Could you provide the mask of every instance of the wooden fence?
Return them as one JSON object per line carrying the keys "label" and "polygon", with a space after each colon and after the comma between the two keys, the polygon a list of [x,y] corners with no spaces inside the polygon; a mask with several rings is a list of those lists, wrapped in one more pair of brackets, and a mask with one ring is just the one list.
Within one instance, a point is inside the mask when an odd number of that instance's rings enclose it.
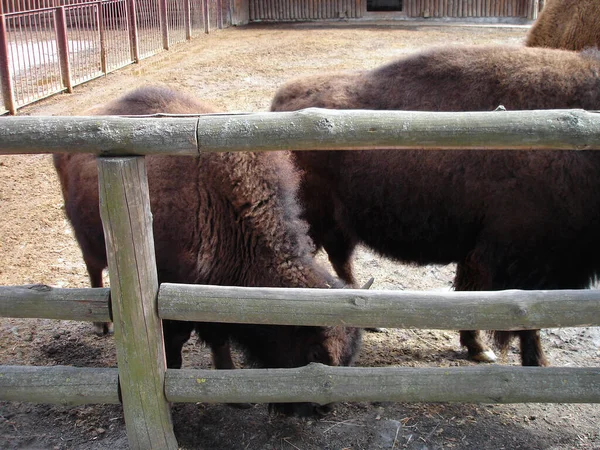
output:
{"label": "wooden fence", "polygon": [[517,291],[436,293],[384,291],[251,288],[165,284],[158,286],[144,154],[196,155],[200,152],[297,149],[374,149],[378,148],[481,149],[554,149],[567,150],[600,149],[600,115],[579,110],[459,113],[375,111],[331,111],[312,109],[288,113],[224,114],[157,119],[112,117],[7,117],[0,129],[0,154],[66,152],[98,152],[101,211],[106,236],[111,289],[57,289],[38,285],[0,288],[0,317],[26,317],[115,322],[118,369],[0,366],[0,400],[69,404],[122,402],[131,448],[177,449],[168,402],[314,402],[323,404],[335,401],[438,401],[497,403],[522,402],[600,402],[600,368],[553,368],[490,366],[443,368],[364,368],[330,367],[317,364],[291,369],[200,370],[166,370],[160,319],[295,325],[335,325],[446,329],[521,329],[600,325],[600,291]]}

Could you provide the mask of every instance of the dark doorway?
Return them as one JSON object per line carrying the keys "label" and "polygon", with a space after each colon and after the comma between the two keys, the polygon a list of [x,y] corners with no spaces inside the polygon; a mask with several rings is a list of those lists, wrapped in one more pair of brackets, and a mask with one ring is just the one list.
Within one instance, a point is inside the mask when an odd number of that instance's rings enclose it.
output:
{"label": "dark doorway", "polygon": [[367,12],[373,11],[377,12],[378,11],[402,11],[403,4],[403,0],[367,0]]}

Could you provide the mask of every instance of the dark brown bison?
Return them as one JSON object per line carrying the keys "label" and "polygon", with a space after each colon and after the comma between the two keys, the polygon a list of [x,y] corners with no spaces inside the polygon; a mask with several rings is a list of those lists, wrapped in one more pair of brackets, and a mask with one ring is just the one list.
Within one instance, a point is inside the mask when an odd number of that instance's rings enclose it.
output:
{"label": "dark brown bison", "polygon": [[[298,151],[293,154],[303,173],[300,197],[315,245],[324,247],[339,277],[352,284],[351,254],[359,242],[390,258],[419,265],[458,263],[454,286],[458,290],[547,289],[585,288],[600,270],[600,152],[536,151],[386,151]],[[437,49],[421,52],[371,71],[309,77],[289,82],[278,90],[271,105],[274,112],[312,107],[351,109],[451,111],[490,111],[503,104],[507,109],[600,108],[600,63],[596,54],[506,46]],[[547,365],[537,330],[519,331],[522,365]],[[496,358],[481,342],[477,331],[461,331],[461,342],[474,360],[488,360]],[[494,332],[497,344],[505,351],[512,333]]]}
{"label": "dark brown bison", "polygon": [[597,48],[600,44],[600,2],[596,0],[548,0],[543,10],[531,28],[527,36],[526,45],[530,47],[542,47],[555,48],[578,51],[587,48]]}
{"label": "dark brown bison", "polygon": [[[296,197],[299,179],[289,153],[246,153],[203,154],[198,157],[166,156],[150,156],[146,158],[159,282],[169,282],[240,286],[327,288],[341,287],[341,283],[316,264],[312,256],[312,243],[307,235],[308,226],[300,218]],[[234,369],[229,350],[230,342],[237,343],[252,364],[269,368],[289,368],[319,362],[331,365],[350,365],[358,349],[361,332],[356,328],[275,326],[164,321],[167,367],[178,368],[182,365],[181,348],[195,328],[201,340],[210,345],[216,369]],[[107,265],[104,236],[99,212],[98,181],[95,155],[85,154],[55,154],[54,161],[62,187],[67,215],[73,225],[93,286],[102,286],[101,272]],[[155,113],[208,113],[213,109],[182,94],[165,88],[150,87],[136,90],[102,108],[96,114],[115,115],[139,115]],[[307,405],[279,405],[282,411],[307,413]]]}

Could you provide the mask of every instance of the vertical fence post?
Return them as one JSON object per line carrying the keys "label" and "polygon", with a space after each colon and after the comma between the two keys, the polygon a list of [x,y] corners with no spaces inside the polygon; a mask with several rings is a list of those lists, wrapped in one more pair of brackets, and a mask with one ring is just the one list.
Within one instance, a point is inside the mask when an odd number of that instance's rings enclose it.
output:
{"label": "vertical fence post", "polygon": [[4,106],[12,115],[16,114],[16,107],[13,81],[11,77],[8,52],[8,41],[6,21],[6,18],[3,13],[0,17],[0,77],[2,91],[4,102]]}
{"label": "vertical fence post", "polygon": [[147,177],[144,157],[98,158],[100,208],[106,241],[120,384],[128,438],[131,449],[144,449],[177,450],[177,443],[174,435],[169,406],[164,393],[164,381],[166,366],[161,324],[157,306],[158,285]]}
{"label": "vertical fence post", "polygon": [[192,36],[191,19],[191,4],[190,0],[184,0],[184,22],[186,34],[186,40],[191,40]]}
{"label": "vertical fence post", "polygon": [[159,0],[160,25],[162,33],[163,47],[167,51],[169,48],[169,34],[168,17],[168,13],[167,0]]}
{"label": "vertical fence post", "polygon": [[203,3],[204,21],[204,25],[205,33],[208,34],[210,30],[210,13],[209,0],[203,0],[202,5]]}
{"label": "vertical fence post", "polygon": [[61,6],[55,9],[55,17],[56,31],[58,54],[63,85],[66,89],[68,93],[72,93],[73,89],[71,79],[71,72],[69,58],[69,53],[67,33],[65,8]]}
{"label": "vertical fence post", "polygon": [[529,0],[529,8],[528,19],[532,20],[536,20],[538,16],[539,10],[539,0]]}
{"label": "vertical fence post", "polygon": [[96,17],[98,25],[100,42],[100,49],[101,71],[106,75],[107,73],[107,57],[105,37],[103,5],[101,0],[96,3]]}
{"label": "vertical fence post", "polygon": [[221,0],[217,0],[216,5],[217,3],[217,25],[218,29],[223,29],[223,1]]}
{"label": "vertical fence post", "polygon": [[137,17],[137,10],[135,0],[127,0],[127,8],[128,20],[130,43],[130,56],[133,62],[138,63],[140,59],[139,54],[139,42],[138,38]]}

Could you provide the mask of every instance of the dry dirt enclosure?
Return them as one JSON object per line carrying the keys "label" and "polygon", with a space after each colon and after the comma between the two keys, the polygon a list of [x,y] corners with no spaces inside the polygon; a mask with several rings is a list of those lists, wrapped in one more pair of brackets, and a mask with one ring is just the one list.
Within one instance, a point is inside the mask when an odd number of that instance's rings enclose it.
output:
{"label": "dry dirt enclosure", "polygon": [[[72,115],[113,98],[134,87],[152,83],[164,83],[185,90],[228,111],[266,111],[276,87],[291,77],[331,70],[371,68],[404,54],[431,45],[522,43],[527,27],[491,26],[450,26],[446,24],[405,23],[366,25],[263,25],[228,29],[202,37],[136,65],[76,89],[74,94],[55,97],[21,111],[25,115]],[[600,405],[546,404],[506,405],[363,403],[338,405],[335,412],[318,421],[270,417],[264,404],[248,410],[232,409],[222,405],[180,404],[172,407],[177,437],[183,449],[427,449],[451,448],[532,449],[600,448]],[[63,287],[85,287],[89,284],[82,258],[64,214],[58,183],[48,155],[38,156],[0,156],[0,286],[40,283]],[[54,406],[0,402],[0,449],[119,449],[127,446],[121,407],[111,405],[92,405],[73,408]],[[0,365],[66,365],[99,367],[116,366],[112,337],[93,337],[90,324],[63,321],[0,319]],[[366,334],[358,366],[448,366],[469,365],[453,331],[393,330],[380,334]],[[374,289],[449,289],[454,271],[454,266],[414,268],[392,263],[362,249],[355,262],[360,281],[375,277]],[[551,362],[558,366],[600,366],[600,331],[596,328],[546,330],[542,339]],[[185,367],[210,367],[210,353],[192,342],[185,347]],[[517,364],[517,354],[513,351],[500,364]]]}

